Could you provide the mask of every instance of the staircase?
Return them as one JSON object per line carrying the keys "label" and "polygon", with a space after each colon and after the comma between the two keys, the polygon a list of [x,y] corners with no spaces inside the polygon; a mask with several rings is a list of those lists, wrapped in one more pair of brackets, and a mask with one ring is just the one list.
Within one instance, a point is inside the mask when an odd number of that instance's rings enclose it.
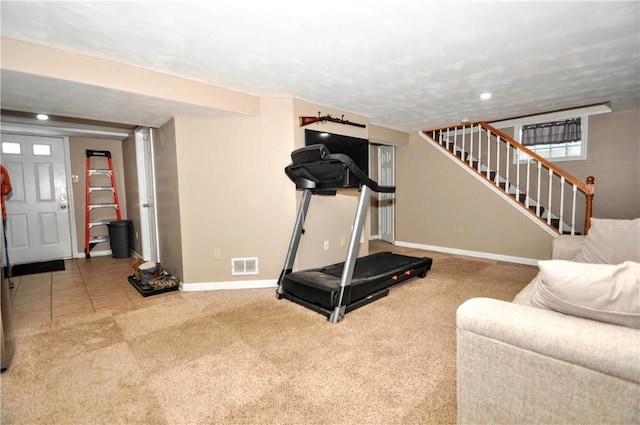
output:
{"label": "staircase", "polygon": [[429,142],[440,148],[477,178],[499,193],[551,234],[581,234],[578,228],[583,229],[584,235],[588,232],[592,210],[592,203],[594,192],[594,177],[588,177],[586,183],[581,182],[552,163],[518,143],[512,138],[484,122],[473,122],[448,127],[422,131],[421,136]]}

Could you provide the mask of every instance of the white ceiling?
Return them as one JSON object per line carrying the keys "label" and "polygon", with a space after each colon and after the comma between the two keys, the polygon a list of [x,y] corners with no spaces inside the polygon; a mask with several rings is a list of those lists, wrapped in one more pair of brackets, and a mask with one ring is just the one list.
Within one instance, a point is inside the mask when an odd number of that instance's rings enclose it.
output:
{"label": "white ceiling", "polygon": [[[613,111],[640,106],[640,2],[441,2],[410,0],[324,0],[318,1],[260,0],[161,2],[17,2],[1,1],[1,32],[4,36],[103,58],[260,96],[293,97],[369,117],[371,123],[407,131],[413,131],[456,123],[463,119],[490,121],[610,101]],[[218,115],[222,112],[153,98],[25,74],[2,71],[1,108],[33,112],[45,110],[52,114],[132,124],[158,126],[174,115]],[[491,100],[481,102],[479,95],[487,90],[493,94]]]}

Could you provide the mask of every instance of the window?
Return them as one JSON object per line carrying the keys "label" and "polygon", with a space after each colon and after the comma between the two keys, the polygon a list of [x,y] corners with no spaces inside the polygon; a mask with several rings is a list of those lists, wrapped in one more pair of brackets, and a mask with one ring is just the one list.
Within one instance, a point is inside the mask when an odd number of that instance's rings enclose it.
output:
{"label": "window", "polygon": [[2,153],[5,154],[18,154],[18,156],[21,152],[21,147],[20,143],[8,142],[2,142]]}
{"label": "window", "polygon": [[34,144],[32,148],[33,148],[33,155],[36,156],[51,156],[51,145],[39,144]]}
{"label": "window", "polygon": [[[560,120],[541,122],[532,122],[523,124],[516,128],[516,133],[521,144],[549,161],[585,160],[587,157],[587,127],[588,117],[585,115]],[[522,161],[527,159],[527,155],[521,154],[519,160]]]}

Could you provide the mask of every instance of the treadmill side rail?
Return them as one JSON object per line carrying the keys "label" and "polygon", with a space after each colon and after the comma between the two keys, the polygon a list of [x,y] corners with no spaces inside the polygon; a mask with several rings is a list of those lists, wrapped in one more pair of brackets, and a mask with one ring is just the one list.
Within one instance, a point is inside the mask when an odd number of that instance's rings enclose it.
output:
{"label": "treadmill side rail", "polygon": [[368,186],[362,186],[353,226],[347,252],[345,263],[342,274],[340,284],[341,290],[334,311],[329,319],[333,323],[337,323],[344,317],[346,306],[350,301],[350,291],[345,291],[345,288],[351,285],[354,270],[357,258],[358,250],[358,246],[364,224],[365,214],[371,191]]}
{"label": "treadmill side rail", "polygon": [[278,286],[276,296],[278,299],[282,297],[283,291],[283,282],[284,276],[292,271],[293,266],[297,252],[297,251],[303,230],[304,223],[312,194],[311,189],[305,189],[303,192],[301,203],[298,210],[297,217],[284,266],[278,282]]}

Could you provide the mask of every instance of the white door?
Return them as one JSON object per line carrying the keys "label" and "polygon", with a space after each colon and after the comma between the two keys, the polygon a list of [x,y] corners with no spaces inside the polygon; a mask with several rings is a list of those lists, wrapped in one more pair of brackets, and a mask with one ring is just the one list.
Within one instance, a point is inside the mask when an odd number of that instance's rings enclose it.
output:
{"label": "white door", "polygon": [[[390,243],[394,243],[395,238],[394,231],[394,204],[395,194],[391,193],[379,193],[379,231],[381,239]],[[395,185],[395,172],[394,168],[395,162],[395,146],[378,146],[379,168],[379,184],[389,186]]]}
{"label": "white door", "polygon": [[140,217],[141,227],[140,232],[142,251],[142,255],[145,261],[149,261],[160,262],[158,250],[157,235],[157,221],[155,203],[155,182],[153,148],[153,139],[152,130],[148,128],[138,128],[135,132],[136,151],[138,175],[140,212]]}
{"label": "white door", "polygon": [[6,198],[7,218],[7,232],[9,260],[12,265],[72,257],[72,245],[67,176],[65,164],[65,147],[64,138],[2,134],[2,162],[8,170],[13,189],[12,194]]}

